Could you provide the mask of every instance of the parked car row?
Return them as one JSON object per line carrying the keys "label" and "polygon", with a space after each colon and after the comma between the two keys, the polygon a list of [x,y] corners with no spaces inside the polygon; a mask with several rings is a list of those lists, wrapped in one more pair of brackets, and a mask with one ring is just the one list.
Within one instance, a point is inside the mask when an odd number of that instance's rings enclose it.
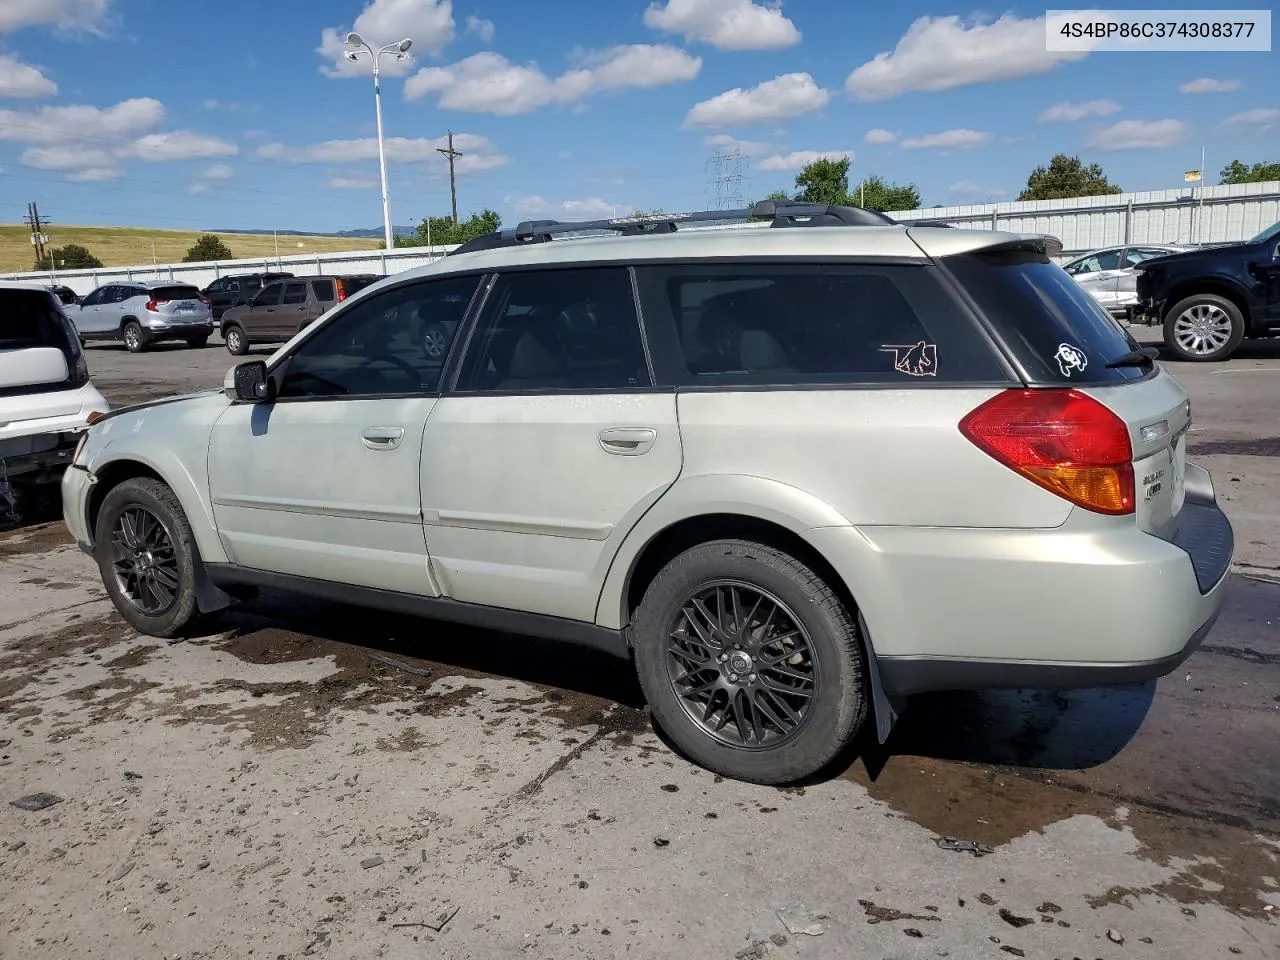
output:
{"label": "parked car row", "polygon": [[337,303],[383,277],[375,274],[319,276],[296,279],[289,273],[260,273],[221,277],[202,291],[194,285],[171,281],[133,281],[108,283],[79,299],[68,287],[46,287],[58,297],[82,344],[91,341],[121,341],[130,352],[142,352],[156,342],[182,340],[192,347],[203,347],[219,324],[229,352],[239,355],[245,353],[253,343],[285,342]]}

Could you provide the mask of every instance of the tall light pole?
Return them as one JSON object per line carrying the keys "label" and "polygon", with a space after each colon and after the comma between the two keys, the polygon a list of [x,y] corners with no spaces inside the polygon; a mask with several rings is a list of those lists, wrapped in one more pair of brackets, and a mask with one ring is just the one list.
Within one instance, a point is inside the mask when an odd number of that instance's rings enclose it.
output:
{"label": "tall light pole", "polygon": [[[383,131],[380,80],[380,57],[385,54],[394,54],[397,60],[403,60],[412,44],[412,40],[408,37],[394,44],[389,44],[375,51],[358,33],[352,32],[346,36],[346,44],[351,47],[360,48],[366,51],[372,62],[375,93],[376,123],[379,160],[381,179],[382,201],[386,249],[394,248],[394,234],[390,211],[388,182]],[[360,49],[347,51],[345,57],[353,63],[359,59]]]}

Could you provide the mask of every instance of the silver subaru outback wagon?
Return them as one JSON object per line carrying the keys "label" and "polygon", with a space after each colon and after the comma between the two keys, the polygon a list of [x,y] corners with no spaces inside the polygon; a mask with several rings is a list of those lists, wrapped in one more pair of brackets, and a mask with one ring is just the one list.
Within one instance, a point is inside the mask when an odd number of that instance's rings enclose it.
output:
{"label": "silver subaru outback wagon", "polygon": [[[1221,603],[1234,541],[1206,471],[1186,461],[1187,392],[1049,258],[1059,249],[1051,238],[901,225],[864,210],[767,203],[747,211],[569,224],[538,222],[475,240],[440,262],[371,285],[265,359],[235,365],[222,390],[113,412],[91,428],[63,482],[65,523],[95,559],[118,611],[141,632],[165,637],[262,586],[597,647],[633,660],[656,723],[694,761],[727,775],[761,783],[789,782],[821,770],[870,722],[883,740],[909,694],[955,688],[1089,686],[1155,678],[1176,668],[1208,633]],[[429,336],[438,304],[467,304],[444,350]],[[744,219],[742,229],[698,229],[698,220]]]}

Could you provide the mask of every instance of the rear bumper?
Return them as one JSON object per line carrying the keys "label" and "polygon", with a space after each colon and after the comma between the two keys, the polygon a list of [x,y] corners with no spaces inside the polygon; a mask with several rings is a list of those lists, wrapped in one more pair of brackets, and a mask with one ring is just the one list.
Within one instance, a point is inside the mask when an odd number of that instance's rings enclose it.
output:
{"label": "rear bumper", "polygon": [[198,336],[211,336],[216,327],[214,321],[211,317],[195,321],[185,321],[163,322],[151,321],[145,328],[148,339],[154,342],[158,341],[178,339],[185,339]]}
{"label": "rear bumper", "polygon": [[71,461],[83,429],[40,433],[0,440],[0,480],[45,481],[55,480],[66,468]]}
{"label": "rear bumper", "polygon": [[863,613],[886,692],[896,696],[948,689],[1093,687],[1150,680],[1173,671],[1193,653],[1211,629],[1221,607],[1234,541],[1229,522],[1213,499],[1193,499],[1189,489],[1178,533],[1170,542],[1094,516],[1074,517],[1057,530],[980,530],[892,528],[822,528],[806,534],[846,580]]}

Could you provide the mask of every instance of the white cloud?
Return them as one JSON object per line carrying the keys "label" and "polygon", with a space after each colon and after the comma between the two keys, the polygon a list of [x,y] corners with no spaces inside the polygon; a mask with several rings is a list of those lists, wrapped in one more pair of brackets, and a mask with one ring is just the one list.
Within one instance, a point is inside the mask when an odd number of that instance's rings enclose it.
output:
{"label": "white cloud", "polygon": [[87,149],[79,145],[62,144],[53,146],[31,147],[25,150],[20,157],[20,163],[36,169],[56,171],[80,170],[91,167],[110,167],[117,163],[116,158],[107,151],[99,149]]}
{"label": "white cloud", "polygon": [[1221,80],[1207,77],[1203,77],[1181,84],[1178,88],[1180,92],[1186,94],[1219,93],[1233,92],[1241,87],[1241,82],[1237,80]]}
{"label": "white cloud", "polygon": [[909,149],[934,148],[939,149],[965,149],[978,147],[986,143],[990,137],[989,133],[967,129],[954,129],[941,132],[902,140],[902,147]]}
{"label": "white cloud", "polygon": [[1264,132],[1280,122],[1280,109],[1268,108],[1255,108],[1230,116],[1222,122],[1222,126],[1231,128],[1250,127],[1254,128],[1254,132]]}
{"label": "white cloud", "polygon": [[[378,153],[375,137],[331,141],[296,147],[277,142],[267,143],[258,148],[257,153],[261,158],[299,163],[345,164],[355,162],[376,160]],[[473,173],[496,168],[509,163],[509,158],[497,152],[489,139],[474,134],[456,132],[453,136],[454,149],[464,154],[454,163],[457,173]],[[406,138],[392,137],[384,141],[388,161],[399,163],[424,163],[442,166],[447,161],[437,150],[448,146],[447,137],[430,138]]]}
{"label": "white cloud", "polygon": [[853,158],[853,152],[845,150],[837,151],[821,151],[804,150],[794,151],[784,155],[773,155],[768,157],[756,164],[757,169],[772,171],[789,171],[798,170],[820,159],[830,159]]}
{"label": "white cloud", "polygon": [[116,167],[108,168],[89,168],[68,174],[66,179],[73,182],[101,182],[117,179],[124,174],[122,170]]}
{"label": "white cloud", "polygon": [[900,133],[880,128],[874,128],[866,132],[864,137],[864,141],[869,144],[878,145],[893,143],[899,138]]}
{"label": "white cloud", "polygon": [[367,189],[379,186],[380,180],[369,177],[360,177],[338,176],[327,181],[326,185],[331,188],[338,189]]}
{"label": "white cloud", "polygon": [[21,62],[12,56],[0,55],[0,98],[32,98],[57,95],[58,89],[57,84],[45,76],[39,69]]}
{"label": "white cloud", "polygon": [[97,26],[108,12],[109,0],[4,0],[0,5],[0,33],[33,26],[49,26],[66,30],[82,29],[90,30]]}
{"label": "white cloud", "polygon": [[[330,77],[369,76],[372,68],[367,52],[362,51],[360,59],[353,63],[343,56],[349,50],[344,41],[348,32],[358,32],[374,50],[407,37],[413,39],[415,51],[423,50],[438,55],[454,38],[454,25],[451,0],[369,0],[350,28],[327,27],[322,33],[321,43],[317,50],[328,62],[320,70]],[[387,55],[382,61],[382,74],[388,76],[405,76],[414,68],[411,54],[401,61]]]}
{"label": "white cloud", "polygon": [[591,198],[580,200],[567,200],[557,203],[550,202],[537,195],[516,197],[506,197],[505,202],[518,214],[525,217],[547,219],[582,220],[607,219],[629,215],[632,209],[629,205],[610,202],[600,198]]}
{"label": "white cloud", "polygon": [[1169,147],[1182,140],[1189,129],[1184,122],[1174,119],[1165,119],[1156,121],[1129,120],[1119,122],[1092,135],[1087,142],[1089,146],[1099,150],[1112,151]]}
{"label": "white cloud", "polygon": [[702,41],[724,50],[753,50],[786,48],[801,42],[801,33],[781,11],[781,0],[776,2],[756,3],[751,0],[668,0],[665,4],[654,2],[646,9],[643,19],[646,26],[665,32],[683,35],[686,41]]}
{"label": "white cloud", "polygon": [[790,73],[763,82],[749,89],[735,88],[694,105],[684,119],[683,128],[710,127],[728,127],[788,118],[822,109],[830,101],[831,93],[819,87],[808,73]]}
{"label": "white cloud", "polygon": [[550,104],[573,104],[596,92],[632,88],[643,88],[687,81],[698,75],[703,61],[669,45],[622,45],[587,55],[578,66],[553,80],[535,64],[518,65],[493,52],[481,52],[449,66],[424,68],[406,81],[403,93],[408,101],[435,94],[439,108],[507,115],[527,113]]}
{"label": "white cloud", "polygon": [[0,109],[0,140],[34,143],[45,143],[123,141],[158,126],[166,116],[163,104],[151,98],[133,98],[105,108],[78,105],[66,106],[46,106],[34,111],[24,112]]}
{"label": "white cloud", "polygon": [[1007,195],[1007,191],[1000,188],[983,187],[970,180],[962,180],[950,185],[949,189],[952,194],[964,198],[975,198],[980,197],[993,198]]}
{"label": "white cloud", "polygon": [[234,169],[228,164],[214,164],[201,171],[200,175],[201,179],[213,181],[221,181],[231,179],[234,175]]}
{"label": "white cloud", "polygon": [[466,19],[466,34],[478,37],[482,42],[487,43],[492,41],[495,31],[495,27],[492,21],[469,15]]}
{"label": "white cloud", "polygon": [[1046,73],[1063,63],[1083,59],[1089,51],[1052,52],[1045,49],[1045,18],[1023,19],[1007,13],[993,22],[976,18],[966,23],[960,16],[920,17],[912,23],[892,52],[882,52],[850,73],[845,85],[848,93],[862,101],[884,100],[910,92],[946,90],[964,86],[1009,80]]}
{"label": "white cloud", "polygon": [[1110,100],[1102,99],[1075,103],[1065,102],[1054,105],[1046,109],[1039,117],[1040,122],[1048,122],[1075,121],[1092,117],[1100,117],[1113,115],[1121,109],[1120,105]]}
{"label": "white cloud", "polygon": [[235,144],[215,136],[187,130],[179,130],[148,134],[138,139],[129,150],[132,155],[149,162],[158,162],[207,158],[236,155],[239,151]]}
{"label": "white cloud", "polygon": [[747,157],[763,155],[770,149],[768,144],[763,142],[739,139],[727,134],[718,134],[705,137],[702,141],[704,145],[732,153],[736,151]]}

